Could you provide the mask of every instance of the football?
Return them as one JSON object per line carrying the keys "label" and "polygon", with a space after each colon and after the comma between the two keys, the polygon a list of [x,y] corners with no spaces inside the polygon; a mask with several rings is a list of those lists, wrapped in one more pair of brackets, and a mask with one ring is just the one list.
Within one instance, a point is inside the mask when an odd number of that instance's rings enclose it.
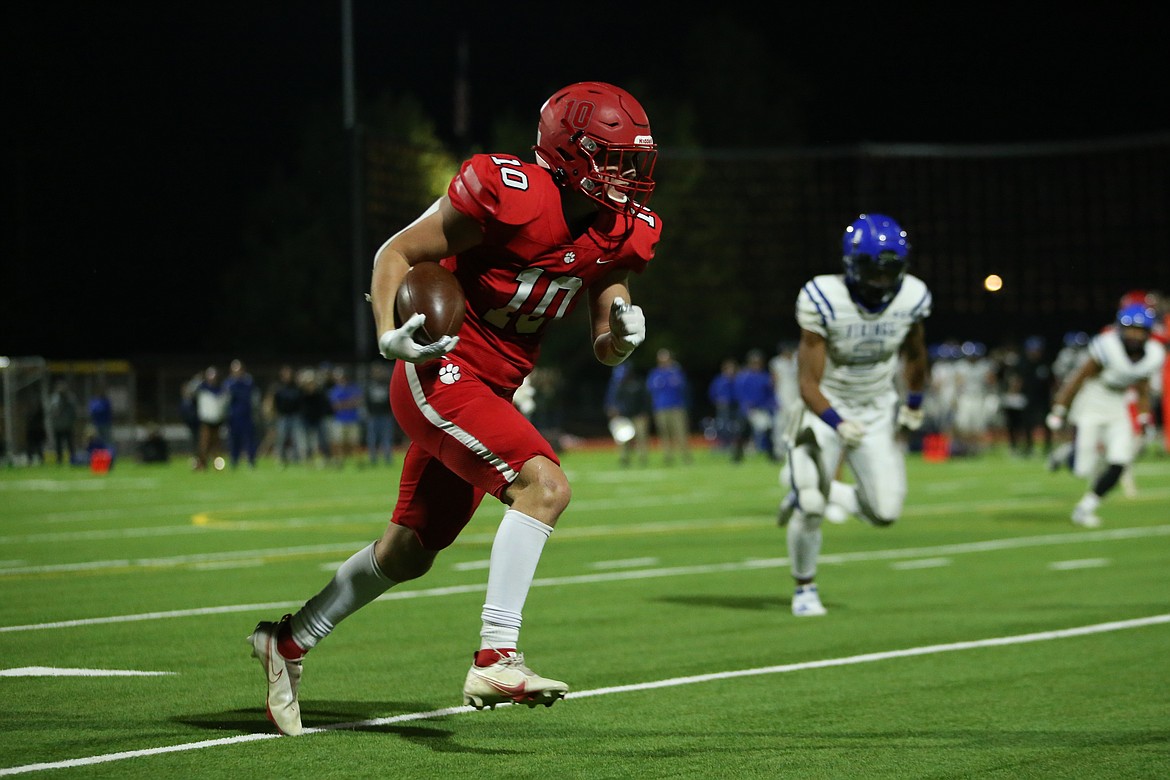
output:
{"label": "football", "polygon": [[462,287],[452,272],[436,262],[423,262],[412,267],[406,274],[397,292],[395,304],[395,322],[398,327],[416,313],[423,313],[427,319],[415,335],[415,341],[424,345],[432,343],[443,336],[456,336],[464,322],[465,308],[465,297]]}

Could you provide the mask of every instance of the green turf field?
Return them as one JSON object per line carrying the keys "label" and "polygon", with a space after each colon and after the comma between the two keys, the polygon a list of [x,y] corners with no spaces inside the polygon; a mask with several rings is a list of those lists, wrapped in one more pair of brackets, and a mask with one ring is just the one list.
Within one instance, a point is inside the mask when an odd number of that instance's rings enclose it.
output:
{"label": "green turf field", "polygon": [[294,610],[323,585],[340,562],[380,534],[395,496],[397,468],[280,471],[269,461],[253,471],[193,474],[180,462],[158,468],[120,462],[109,475],[52,466],[0,471],[0,775],[69,777],[926,778],[1146,778],[1170,775],[1170,458],[1150,456],[1136,464],[1137,497],[1114,491],[1101,508],[1102,529],[1077,529],[1067,518],[1084,485],[1067,473],[1049,474],[1041,461],[998,456],[931,464],[911,455],[908,510],[892,529],[827,524],[819,583],[827,617],[794,619],[783,534],[773,519],[780,494],[775,466],[761,459],[736,465],[703,450],[688,467],[619,469],[612,449],[566,452],[575,498],[547,546],[526,609],[521,648],[537,672],[569,682],[571,695],[551,709],[515,707],[479,712],[461,706],[461,686],[477,640],[490,539],[503,510],[489,498],[462,537],[422,580],[400,586],[346,621],[307,658],[301,692],[305,736],[278,738],[263,715],[264,679],[245,639],[256,622]]}

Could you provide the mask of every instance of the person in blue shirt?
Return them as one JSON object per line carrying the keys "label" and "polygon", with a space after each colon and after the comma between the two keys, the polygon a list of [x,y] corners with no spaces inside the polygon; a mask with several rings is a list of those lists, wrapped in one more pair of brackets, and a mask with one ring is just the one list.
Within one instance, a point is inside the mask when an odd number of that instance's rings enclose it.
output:
{"label": "person in blue shirt", "polygon": [[237,467],[242,456],[246,457],[250,467],[255,467],[258,442],[256,436],[254,413],[256,388],[252,376],[246,371],[242,360],[236,359],[230,363],[229,375],[224,385],[228,398],[228,418],[230,463],[233,468]]}
{"label": "person in blue shirt", "polygon": [[656,356],[656,365],[647,375],[646,386],[650,392],[655,426],[663,450],[665,465],[672,465],[678,457],[685,463],[691,463],[689,436],[689,383],[685,373],[668,348],[660,348]]}
{"label": "person in blue shirt", "polygon": [[335,367],[332,372],[333,382],[327,393],[333,411],[332,430],[332,440],[336,446],[334,452],[334,465],[341,469],[353,457],[361,443],[361,413],[365,402],[363,388],[350,381],[347,371],[341,367]]}
{"label": "person in blue shirt", "polygon": [[611,432],[619,448],[619,465],[630,466],[635,455],[638,465],[644,466],[648,464],[650,419],[652,402],[646,383],[641,374],[629,361],[614,366],[606,395],[606,413],[611,425]]}
{"label": "person in blue shirt", "polygon": [[756,451],[763,453],[772,460],[776,459],[772,442],[772,428],[776,407],[774,385],[762,351],[756,349],[749,351],[743,366],[735,376],[734,385],[734,394],[739,414],[738,432],[731,459],[736,462],[742,461],[746,445],[750,441]]}
{"label": "person in blue shirt", "polygon": [[714,407],[715,413],[714,421],[717,446],[722,451],[730,451],[737,438],[738,409],[734,392],[734,381],[739,368],[738,361],[731,356],[722,361],[720,371],[712,380],[708,388],[708,397]]}
{"label": "person in blue shirt", "polygon": [[113,446],[113,413],[112,402],[108,395],[104,379],[99,381],[97,389],[88,402],[88,410],[90,421],[98,437],[108,445]]}

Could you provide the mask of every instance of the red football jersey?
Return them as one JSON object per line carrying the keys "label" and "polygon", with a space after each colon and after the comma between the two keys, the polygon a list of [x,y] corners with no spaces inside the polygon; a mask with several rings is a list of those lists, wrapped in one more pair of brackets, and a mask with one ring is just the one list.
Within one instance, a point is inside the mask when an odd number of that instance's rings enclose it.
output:
{"label": "red football jersey", "polygon": [[591,228],[575,239],[564,220],[559,189],[548,170],[510,155],[480,154],[468,159],[449,185],[448,196],[456,209],[480,223],[485,231],[483,243],[466,252],[442,261],[460,280],[467,299],[467,312],[454,355],[485,381],[510,393],[532,370],[538,358],[541,340],[552,322],[568,315],[585,296],[588,288],[617,267],[640,274],[653,257],[661,231],[660,216],[643,207],[630,217],[603,210]]}

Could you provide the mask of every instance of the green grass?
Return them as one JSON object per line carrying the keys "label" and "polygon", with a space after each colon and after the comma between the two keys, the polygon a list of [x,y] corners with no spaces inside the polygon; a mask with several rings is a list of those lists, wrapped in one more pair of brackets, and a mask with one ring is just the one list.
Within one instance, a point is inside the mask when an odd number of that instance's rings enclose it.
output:
{"label": "green grass", "polygon": [[400,586],[347,620],[307,660],[301,706],[306,727],[326,730],[277,740],[263,713],[263,679],[245,640],[255,622],[293,610],[325,584],[336,564],[381,533],[396,495],[397,468],[280,471],[270,462],[253,471],[191,474],[181,462],[158,468],[120,462],[108,476],[50,466],[0,472],[0,671],[36,667],[167,672],[158,676],[0,676],[0,773],[85,777],[511,777],[520,778],[1155,777],[1170,774],[1170,664],[1170,575],[1170,459],[1151,457],[1137,464],[1137,497],[1115,491],[1099,510],[1105,527],[1087,532],[1067,520],[1085,485],[1066,474],[1049,474],[1039,460],[908,461],[911,491],[903,519],[892,529],[827,525],[819,583],[829,614],[819,619],[792,618],[784,536],[773,521],[780,494],[775,467],[761,459],[736,465],[704,451],[690,467],[619,469],[612,449],[565,453],[575,498],[547,546],[526,607],[522,649],[539,672],[570,682],[571,696],[551,709],[511,707],[477,713],[461,706],[461,683],[477,641],[490,540],[503,509],[490,498],[459,540],[422,580]]}

